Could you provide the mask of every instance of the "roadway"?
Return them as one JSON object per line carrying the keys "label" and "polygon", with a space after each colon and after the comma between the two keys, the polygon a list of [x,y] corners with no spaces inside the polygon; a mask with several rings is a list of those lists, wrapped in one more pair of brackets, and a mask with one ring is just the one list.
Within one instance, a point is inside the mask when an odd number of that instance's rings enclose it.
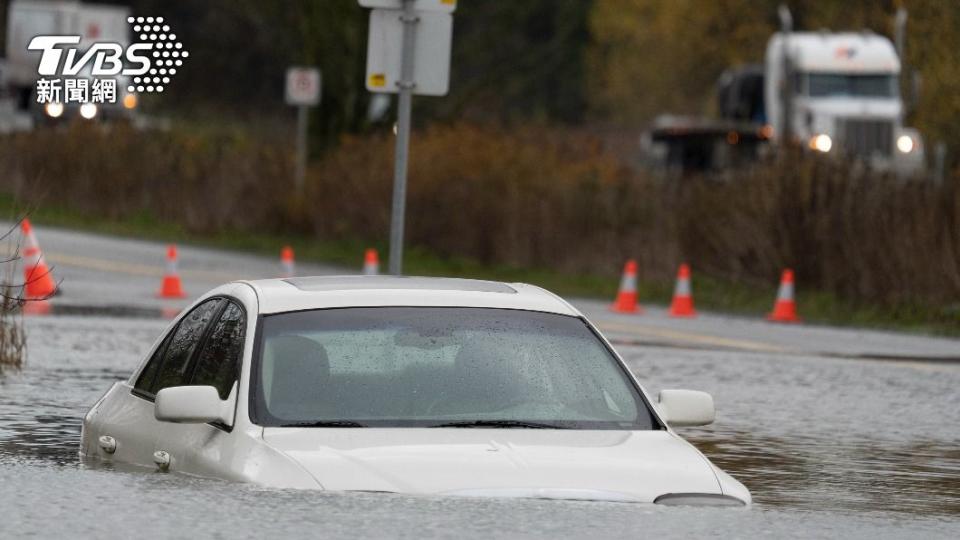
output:
{"label": "roadway", "polygon": [[[62,293],[50,301],[54,313],[76,313],[86,311],[97,313],[174,313],[190,303],[191,299],[224,282],[239,279],[278,277],[282,271],[278,256],[273,258],[195,246],[179,246],[179,270],[188,298],[180,300],[161,299],[156,297],[165,266],[166,243],[115,237],[43,226],[34,222],[34,229],[47,261],[61,285]],[[642,315],[626,315],[609,312],[606,302],[573,298],[572,303],[586,314],[616,345],[646,345],[787,355],[960,362],[960,340],[906,333],[822,326],[809,324],[787,325],[766,322],[761,316],[755,318],[737,317],[702,312],[696,319],[671,319],[662,307],[646,306]],[[357,253],[357,268],[345,268],[328,265],[297,263],[297,275],[321,275],[358,273],[362,262],[362,253]],[[7,252],[14,247],[8,241]]]}

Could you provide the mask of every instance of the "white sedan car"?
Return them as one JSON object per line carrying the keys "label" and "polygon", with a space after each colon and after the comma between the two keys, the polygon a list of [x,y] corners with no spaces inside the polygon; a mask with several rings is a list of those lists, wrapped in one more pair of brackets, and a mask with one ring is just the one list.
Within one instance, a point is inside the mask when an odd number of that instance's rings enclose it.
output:
{"label": "white sedan car", "polygon": [[292,278],[228,283],[209,292],[174,321],[130,379],[115,384],[85,415],[80,452],[85,459],[143,465],[158,469],[286,488],[375,491],[417,494],[547,498],[680,504],[745,506],[751,502],[750,492],[675,433],[671,427],[708,424],[715,418],[712,397],[699,391],[663,390],[655,400],[645,392],[601,334],[571,304],[536,286],[460,279],[349,276]]}

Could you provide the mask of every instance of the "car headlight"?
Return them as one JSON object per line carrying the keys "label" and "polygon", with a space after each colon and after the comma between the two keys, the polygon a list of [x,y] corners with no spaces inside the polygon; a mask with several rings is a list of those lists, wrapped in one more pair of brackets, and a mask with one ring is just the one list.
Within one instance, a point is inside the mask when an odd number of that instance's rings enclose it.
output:
{"label": "car headlight", "polygon": [[89,120],[94,118],[97,113],[97,106],[92,103],[86,103],[81,105],[79,111],[82,117]]}
{"label": "car headlight", "polygon": [[48,102],[44,108],[45,112],[49,117],[54,118],[58,118],[63,114],[64,110],[64,104],[57,102]]}
{"label": "car headlight", "polygon": [[902,135],[897,139],[896,143],[898,150],[903,153],[909,153],[915,148],[915,144],[913,138],[908,135]]}
{"label": "car headlight", "polygon": [[673,494],[665,494],[658,497],[654,500],[655,504],[671,506],[701,506],[724,507],[741,507],[746,506],[745,502],[732,496],[716,494],[692,493],[677,493]]}
{"label": "car headlight", "polygon": [[830,151],[832,147],[832,140],[830,136],[826,134],[818,134],[811,138],[809,142],[810,149],[825,153]]}

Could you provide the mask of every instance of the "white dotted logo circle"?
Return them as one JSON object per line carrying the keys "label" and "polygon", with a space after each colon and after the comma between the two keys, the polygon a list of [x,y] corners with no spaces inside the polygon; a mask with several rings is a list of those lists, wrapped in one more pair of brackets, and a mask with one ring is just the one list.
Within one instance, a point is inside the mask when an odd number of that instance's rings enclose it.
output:
{"label": "white dotted logo circle", "polygon": [[[164,91],[164,86],[170,82],[170,76],[176,75],[177,70],[171,66],[181,67],[184,62],[180,59],[189,58],[189,53],[183,48],[183,44],[177,40],[177,35],[171,31],[171,27],[164,23],[164,17],[138,17],[127,17],[127,23],[131,25],[134,33],[139,36],[140,42],[152,44],[152,50],[148,75],[134,77],[131,84],[127,86],[127,92],[148,93],[160,93]],[[163,75],[162,79],[156,75]]]}

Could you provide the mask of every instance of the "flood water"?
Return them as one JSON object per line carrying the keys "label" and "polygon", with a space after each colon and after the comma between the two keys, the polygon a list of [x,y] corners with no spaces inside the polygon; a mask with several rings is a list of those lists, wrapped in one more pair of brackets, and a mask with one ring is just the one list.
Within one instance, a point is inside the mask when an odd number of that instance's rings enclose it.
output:
{"label": "flood water", "polygon": [[166,324],[164,320],[65,316],[27,318],[29,354],[24,370],[0,376],[0,537],[226,537],[456,537],[460,539],[514,537],[662,537],[721,536],[729,537],[960,538],[960,364],[915,364],[622,346],[621,352],[650,391],[676,386],[711,391],[718,406],[718,422],[708,427],[680,432],[752,491],[755,505],[748,509],[693,509],[617,503],[417,497],[380,494],[342,494],[279,490],[142,470],[116,470],[79,464],[77,452],[82,414],[114,381],[126,378]]}

